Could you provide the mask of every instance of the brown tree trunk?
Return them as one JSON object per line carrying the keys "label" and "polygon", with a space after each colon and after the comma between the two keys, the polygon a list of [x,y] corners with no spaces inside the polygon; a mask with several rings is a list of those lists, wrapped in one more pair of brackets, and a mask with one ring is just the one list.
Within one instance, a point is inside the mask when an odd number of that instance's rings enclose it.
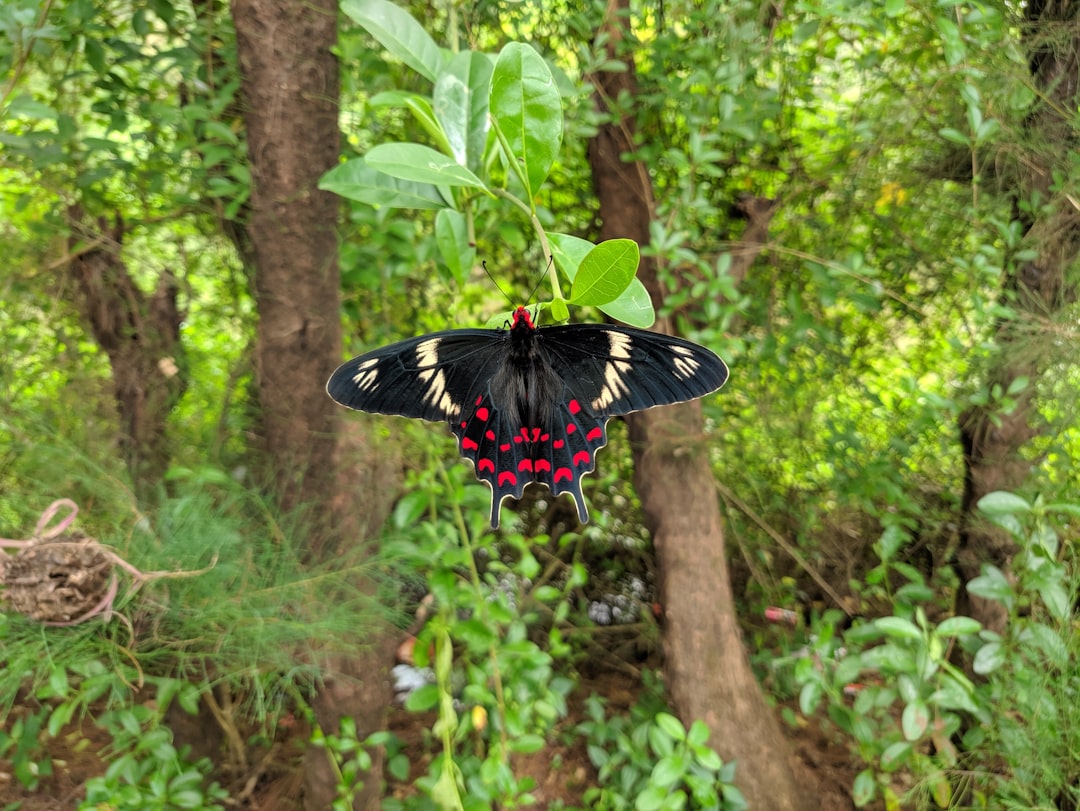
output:
{"label": "brown tree trunk", "polygon": [[170,271],[161,271],[153,294],[147,295],[134,283],[120,255],[124,234],[123,223],[118,217],[111,228],[103,217],[95,230],[84,225],[82,211],[77,206],[68,210],[74,233],[70,246],[74,256],[68,269],[79,290],[81,309],[96,340],[109,358],[121,427],[120,446],[138,500],[144,502],[159,488],[170,460],[167,430],[167,417],[186,387],[180,372],[181,348],[179,331],[183,316],[177,304],[178,284]]}
{"label": "brown tree trunk", "polygon": [[[724,759],[738,761],[735,781],[752,807],[780,811],[808,808],[814,792],[797,785],[790,763],[791,753],[774,714],[753,675],[737,623],[728,572],[718,503],[708,455],[702,451],[703,418],[699,401],[631,414],[627,418],[635,465],[635,481],[656,550],[664,615],[664,673],[674,707],[686,725],[697,719],[705,721],[712,732],[711,742]],[[589,159],[600,204],[601,238],[628,237],[647,244],[653,207],[652,185],[644,164],[623,162],[620,156],[633,149],[631,121],[622,119],[603,126],[589,145]],[[625,73],[608,72],[592,77],[598,88],[598,102],[637,91],[632,64]],[[663,299],[653,260],[642,261],[641,277],[657,306]],[[625,19],[625,0],[620,0],[621,11],[609,5],[608,32],[611,55],[620,36],[618,20]],[[761,239],[774,207],[766,200],[747,213]],[[749,264],[757,250],[742,253],[741,260]],[[670,332],[670,324],[661,323],[659,329]]]}
{"label": "brown tree trunk", "polygon": [[[325,393],[325,381],[341,359],[339,270],[337,262],[337,197],[316,189],[319,177],[338,162],[340,142],[338,123],[339,69],[331,50],[337,43],[337,3],[333,0],[233,0],[232,11],[236,31],[252,180],[250,233],[255,261],[255,283],[259,320],[255,365],[260,409],[261,441],[270,484],[283,510],[303,517],[309,540],[309,560],[326,560],[339,542],[360,540],[359,506],[343,492],[339,467],[339,412]],[[336,733],[341,715],[354,716],[360,737],[383,727],[391,696],[383,645],[359,638],[355,656],[325,655],[321,661],[325,682],[312,705],[325,732]],[[310,748],[305,766],[304,809],[327,809],[334,798],[336,780],[324,752]],[[377,810],[382,760],[378,758],[354,807]],[[362,582],[357,587],[371,593],[371,584]]]}
{"label": "brown tree trunk", "polygon": [[[1004,281],[1003,302],[1014,309],[1015,317],[1001,321],[994,336],[1000,352],[987,377],[987,384],[1006,393],[1020,377],[1029,380],[1027,387],[1015,397],[1016,407],[1007,414],[993,404],[968,408],[959,419],[965,466],[965,487],[962,505],[964,522],[956,559],[964,582],[978,575],[984,562],[1007,570],[1015,549],[1008,535],[978,519],[976,505],[983,496],[995,490],[1016,490],[1022,486],[1033,464],[1022,453],[1030,441],[1048,429],[1040,421],[1035,400],[1038,379],[1054,364],[1054,348],[1060,344],[1052,320],[1075,297],[1076,279],[1067,276],[1080,251],[1080,215],[1068,195],[1052,187],[1052,178],[1067,171],[1075,156],[1076,136],[1070,113],[1079,103],[1080,39],[1075,30],[1076,5],[1062,0],[1036,0],[1025,5],[1025,38],[1028,44],[1033,81],[1042,100],[1028,118],[1026,144],[1039,146],[1026,155],[1015,198],[1028,201],[1036,191],[1042,201],[1050,201],[1050,211],[1027,219],[1026,244],[1037,253],[1036,258],[1019,265]],[[999,632],[1007,619],[1003,606],[969,594],[962,610]]]}

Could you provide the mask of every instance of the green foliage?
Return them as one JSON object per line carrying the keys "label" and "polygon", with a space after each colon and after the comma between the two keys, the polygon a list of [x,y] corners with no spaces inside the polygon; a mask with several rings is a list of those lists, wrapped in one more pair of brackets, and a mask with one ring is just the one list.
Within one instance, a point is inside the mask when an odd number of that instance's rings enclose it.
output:
{"label": "green foliage", "polygon": [[[418,689],[407,699],[407,709],[420,712],[436,709],[439,717],[432,731],[442,744],[442,754],[434,759],[427,775],[416,781],[428,803],[442,809],[474,809],[530,803],[532,780],[515,776],[509,764],[514,753],[532,753],[542,748],[555,723],[567,714],[566,700],[573,683],[555,669],[571,650],[562,638],[570,608],[568,596],[581,582],[569,575],[553,580],[554,564],[545,572],[533,552],[532,543],[544,544],[545,538],[526,540],[518,534],[505,534],[500,544],[487,526],[484,511],[472,512],[461,503],[472,488],[463,487],[467,472],[456,466],[448,470],[423,471],[427,481],[414,481],[412,494],[404,498],[394,513],[395,532],[383,542],[384,553],[400,568],[421,573],[434,600],[434,613],[418,636],[413,652],[419,666],[432,666],[436,683]],[[415,520],[420,513],[428,514],[425,522]]]}
{"label": "green foliage", "polygon": [[[222,811],[229,794],[208,778],[213,765],[207,757],[193,762],[173,745],[171,731],[161,723],[162,705],[155,709],[136,703],[106,712],[97,722],[112,735],[110,763],[104,775],[87,780],[86,798],[78,807],[87,811],[106,807],[120,811],[190,809],[194,811]],[[194,713],[198,706],[189,704],[185,709]]]}
{"label": "green foliage", "polygon": [[[541,308],[550,309],[556,321],[568,317],[567,303],[592,306],[642,327],[653,323],[651,304],[640,286],[631,288],[638,262],[638,251],[624,240],[594,247],[590,252],[553,251],[536,202],[560,152],[563,133],[563,98],[551,68],[532,46],[510,41],[493,60],[479,52],[461,51],[446,59],[417,22],[386,0],[343,3],[343,10],[390,52],[433,84],[431,97],[399,91],[381,96],[399,103],[412,114],[435,148],[417,143],[381,143],[327,173],[319,186],[356,201],[378,206],[437,210],[434,241],[444,265],[461,285],[472,271],[476,253],[475,224],[499,216],[499,205],[503,215],[525,214],[545,253],[554,260],[549,276],[554,300]],[[570,296],[563,296],[556,269],[572,284]]]}
{"label": "green foliage", "polygon": [[[370,752],[373,747],[384,746],[387,751],[386,771],[400,781],[408,775],[409,765],[407,758],[400,750],[400,742],[391,733],[383,731],[374,732],[361,742],[358,738],[355,719],[345,716],[340,719],[339,733],[327,735],[315,722],[311,743],[316,747],[325,749],[330,756],[336,777],[336,797],[331,807],[335,811],[351,811],[355,797],[364,784],[364,778],[371,779],[370,774],[373,762]],[[309,712],[310,720],[314,721],[313,714]]]}
{"label": "green foliage", "polygon": [[[1070,615],[1080,581],[1074,567],[1063,562],[1054,523],[1058,516],[1074,517],[1080,510],[1074,503],[1033,503],[1011,493],[994,492],[980,501],[980,509],[1020,545],[1012,580],[990,564],[968,586],[971,593],[1004,606],[1009,620],[1004,635],[988,630],[971,618],[956,615],[931,623],[921,605],[934,597],[919,590],[896,593],[893,616],[880,617],[837,635],[835,614],[822,617],[812,646],[795,666],[796,680],[801,683],[800,708],[809,715],[825,700],[829,717],[851,740],[868,767],[857,776],[852,795],[861,808],[881,794],[891,808],[901,801],[898,774],[913,775],[917,782],[902,800],[920,807],[951,807],[960,800],[975,807],[1048,807],[1074,787],[1078,774],[1073,753],[1080,738],[1080,714],[1074,700],[1080,685],[1074,665],[1080,652]],[[889,544],[882,544],[883,565],[889,565]],[[958,659],[979,678],[969,678]]]}
{"label": "green foliage", "polygon": [[49,741],[64,735],[70,739],[81,734],[89,719],[109,736],[110,742],[103,754],[107,767],[104,774],[86,781],[86,797],[78,808],[93,809],[106,806],[117,809],[222,809],[227,794],[208,777],[214,764],[205,758],[193,762],[173,745],[172,731],[162,722],[166,712],[174,702],[186,713],[197,713],[202,688],[175,678],[147,678],[144,686],[153,688],[155,701],[138,701],[133,683],[140,675],[130,664],[107,663],[99,659],[83,658],[68,665],[53,663],[40,668],[45,677],[35,688],[27,687],[28,703],[7,716],[11,723],[0,736],[0,759],[9,763],[17,779],[30,790],[54,772],[48,752]]}
{"label": "green foliage", "polygon": [[734,783],[735,763],[725,764],[708,744],[709,730],[703,722],[695,721],[688,730],[664,708],[659,681],[650,681],[643,697],[632,707],[628,716],[608,716],[602,699],[594,695],[586,703],[587,719],[577,726],[576,732],[584,736],[590,760],[598,772],[599,785],[586,791],[584,798],[589,808],[598,811],[675,811],[681,809],[743,809],[747,807],[745,799]]}

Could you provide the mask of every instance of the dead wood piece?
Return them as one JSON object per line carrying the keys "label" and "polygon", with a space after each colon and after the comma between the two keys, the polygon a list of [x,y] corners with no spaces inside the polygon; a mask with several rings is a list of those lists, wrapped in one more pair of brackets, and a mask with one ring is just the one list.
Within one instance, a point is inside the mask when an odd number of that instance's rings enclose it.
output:
{"label": "dead wood piece", "polygon": [[0,596],[16,611],[35,620],[52,623],[69,622],[91,611],[105,600],[110,588],[112,563],[94,539],[79,532],[72,532],[51,538],[37,538],[13,556],[5,556],[0,562]]}

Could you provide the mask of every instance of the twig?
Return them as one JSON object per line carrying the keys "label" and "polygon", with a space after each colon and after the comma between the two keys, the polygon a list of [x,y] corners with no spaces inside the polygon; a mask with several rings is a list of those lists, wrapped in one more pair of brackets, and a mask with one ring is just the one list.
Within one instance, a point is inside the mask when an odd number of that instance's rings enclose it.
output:
{"label": "twig", "polygon": [[848,617],[852,616],[851,611],[847,608],[843,598],[816,569],[812,567],[796,548],[766,522],[747,504],[736,496],[729,488],[717,482],[716,487],[724,499],[729,501],[755,523],[795,561],[823,590]]}

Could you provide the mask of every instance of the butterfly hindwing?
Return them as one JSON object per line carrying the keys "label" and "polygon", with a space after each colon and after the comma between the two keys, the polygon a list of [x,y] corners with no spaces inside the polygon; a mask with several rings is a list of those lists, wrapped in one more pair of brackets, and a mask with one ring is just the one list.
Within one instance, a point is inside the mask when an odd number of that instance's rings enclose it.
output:
{"label": "butterfly hindwing", "polygon": [[457,438],[461,456],[471,461],[477,478],[488,484],[492,492],[491,515],[491,525],[497,528],[499,521],[499,511],[502,501],[507,497],[520,498],[526,483],[532,479],[521,474],[520,467],[521,460],[528,458],[521,447],[511,441],[512,428],[505,411],[495,408],[489,392],[477,396],[450,427]]}
{"label": "butterfly hindwing", "polygon": [[557,403],[549,431],[551,440],[538,450],[536,480],[545,483],[555,496],[568,492],[575,500],[580,520],[584,523],[588,521],[588,512],[582,491],[581,478],[595,469],[597,451],[607,444],[606,427],[608,417],[595,417],[584,410],[579,401],[568,393]]}
{"label": "butterfly hindwing", "polygon": [[549,327],[538,330],[540,344],[551,365],[586,409],[595,416],[617,416],[657,406],[695,399],[716,390],[727,380],[727,366],[710,350],[680,338],[631,328],[592,324]]}
{"label": "butterfly hindwing", "polygon": [[506,412],[495,407],[490,394],[479,396],[463,411],[459,420],[451,424],[451,429],[457,438],[461,455],[472,462],[478,478],[488,484],[492,492],[491,525],[498,527],[501,502],[508,497],[520,498],[527,483],[534,481],[546,484],[555,497],[568,492],[574,498],[581,522],[588,522],[588,514],[581,488],[581,477],[595,469],[595,453],[606,444],[606,417],[598,419],[584,412],[577,400],[568,395],[555,403],[543,425],[525,426],[511,423]]}

